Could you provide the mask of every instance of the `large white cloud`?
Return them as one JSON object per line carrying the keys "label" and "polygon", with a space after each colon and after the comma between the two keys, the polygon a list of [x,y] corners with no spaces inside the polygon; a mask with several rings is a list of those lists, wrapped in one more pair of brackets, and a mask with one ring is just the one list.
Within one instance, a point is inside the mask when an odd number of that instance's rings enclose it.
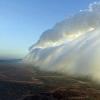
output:
{"label": "large white cloud", "polygon": [[100,14],[100,5],[99,1],[97,4],[96,2],[94,3],[89,5],[88,9],[83,10],[78,13],[77,14],[70,17],[61,22],[56,24],[53,28],[44,32],[37,43],[30,47],[30,49],[29,54],[25,57],[25,61],[28,62],[32,63],[33,65],[38,66],[42,69],[47,70],[57,71],[72,75],[74,74],[79,75],[88,75],[95,79],[98,79],[100,82],[100,60],[99,62],[100,56]]}

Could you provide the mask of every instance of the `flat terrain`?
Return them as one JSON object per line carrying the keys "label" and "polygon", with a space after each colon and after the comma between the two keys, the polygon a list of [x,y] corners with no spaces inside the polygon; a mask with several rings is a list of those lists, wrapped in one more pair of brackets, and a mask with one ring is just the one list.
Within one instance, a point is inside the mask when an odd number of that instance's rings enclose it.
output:
{"label": "flat terrain", "polygon": [[93,82],[87,78],[83,77],[70,77],[66,75],[59,74],[55,72],[51,72],[41,71],[38,69],[34,67],[27,66],[20,64],[11,64],[5,63],[7,64],[0,64],[0,100],[100,100],[100,85],[97,84]]}

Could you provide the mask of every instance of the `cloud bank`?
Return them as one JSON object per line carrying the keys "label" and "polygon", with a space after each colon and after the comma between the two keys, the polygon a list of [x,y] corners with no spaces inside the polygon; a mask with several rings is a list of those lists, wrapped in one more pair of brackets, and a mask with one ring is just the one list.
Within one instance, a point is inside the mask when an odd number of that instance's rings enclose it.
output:
{"label": "cloud bank", "polygon": [[82,10],[78,13],[66,19],[61,22],[57,23],[53,28],[46,31],[42,34],[39,40],[36,44],[32,45],[29,49],[29,54],[25,57],[24,61],[40,67],[41,69],[46,70],[62,72],[66,74],[73,75],[87,75],[92,77],[92,78],[97,80],[100,81],[100,2],[96,2],[89,5],[88,9]]}

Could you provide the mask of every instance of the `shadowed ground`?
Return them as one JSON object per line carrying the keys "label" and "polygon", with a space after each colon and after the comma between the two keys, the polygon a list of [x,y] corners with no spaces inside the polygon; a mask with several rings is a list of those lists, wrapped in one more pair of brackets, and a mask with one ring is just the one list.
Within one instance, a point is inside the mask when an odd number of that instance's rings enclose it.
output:
{"label": "shadowed ground", "polygon": [[18,64],[12,63],[14,64],[2,63],[4,64],[0,64],[0,100],[100,100],[100,86],[97,84],[96,84],[89,79],[84,77],[70,77],[66,75],[59,74],[55,72],[51,72],[41,71],[37,68],[36,67],[32,67],[30,66],[17,63]]}

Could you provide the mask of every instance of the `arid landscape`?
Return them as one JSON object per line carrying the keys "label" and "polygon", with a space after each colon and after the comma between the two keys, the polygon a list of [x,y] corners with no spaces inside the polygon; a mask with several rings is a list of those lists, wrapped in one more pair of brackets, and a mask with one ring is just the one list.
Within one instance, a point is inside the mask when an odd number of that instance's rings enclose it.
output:
{"label": "arid landscape", "polygon": [[83,77],[84,78],[76,77],[71,77],[66,75],[55,73],[57,72],[52,72],[42,71],[35,67],[28,66],[20,64],[16,64],[16,67],[14,64],[10,64],[6,63],[0,65],[0,100],[100,100],[100,86],[97,84],[93,82],[87,78]]}

